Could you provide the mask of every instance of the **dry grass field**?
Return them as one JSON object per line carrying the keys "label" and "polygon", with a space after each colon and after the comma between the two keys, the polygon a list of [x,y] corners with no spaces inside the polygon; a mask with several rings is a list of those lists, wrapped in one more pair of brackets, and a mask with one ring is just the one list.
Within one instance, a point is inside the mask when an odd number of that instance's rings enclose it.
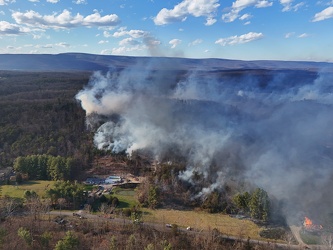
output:
{"label": "dry grass field", "polygon": [[260,227],[251,221],[245,219],[241,220],[236,218],[233,218],[227,215],[221,214],[211,214],[206,212],[196,211],[187,211],[173,210],[160,209],[156,210],[145,210],[146,212],[143,218],[145,222],[157,223],[170,224],[176,224],[180,227],[187,227],[189,226],[195,229],[209,231],[215,228],[219,230],[222,234],[244,238],[249,237],[252,239],[262,239],[259,235]]}

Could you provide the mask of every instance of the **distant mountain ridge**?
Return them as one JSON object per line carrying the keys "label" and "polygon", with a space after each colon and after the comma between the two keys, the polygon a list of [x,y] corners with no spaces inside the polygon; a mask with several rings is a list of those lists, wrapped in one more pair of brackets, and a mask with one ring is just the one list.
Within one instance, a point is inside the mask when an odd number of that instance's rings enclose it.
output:
{"label": "distant mountain ridge", "polygon": [[136,64],[142,65],[142,68],[149,66],[154,69],[169,69],[186,70],[190,69],[217,70],[257,69],[278,70],[318,70],[324,68],[333,72],[333,63],[321,62],[297,61],[285,61],[265,60],[249,61],[222,59],[195,59],[181,58],[159,57],[136,57],[124,56],[102,55],[79,53],[64,53],[62,54],[0,54],[0,70],[40,71],[95,71],[97,70],[106,71],[111,68],[124,68]]}

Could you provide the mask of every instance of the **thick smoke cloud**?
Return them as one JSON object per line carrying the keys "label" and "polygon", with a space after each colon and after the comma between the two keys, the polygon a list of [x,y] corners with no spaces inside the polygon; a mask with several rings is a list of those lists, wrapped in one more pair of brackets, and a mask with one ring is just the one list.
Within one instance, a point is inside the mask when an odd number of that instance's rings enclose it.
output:
{"label": "thick smoke cloud", "polygon": [[194,172],[201,174],[209,184],[196,195],[200,196],[216,188],[221,188],[229,179],[246,181],[263,188],[279,199],[284,200],[289,213],[303,211],[314,214],[320,214],[333,207],[333,198],[327,195],[333,186],[333,117],[332,113],[333,97],[333,75],[324,70],[318,72],[282,70],[276,71],[201,71],[199,67],[188,71],[178,70],[173,59],[160,61],[158,58],[145,65],[139,63],[126,69],[119,70],[114,69],[105,74],[98,72],[93,75],[87,87],[81,91],[77,95],[87,113],[87,123],[92,127],[98,126],[94,139],[97,147],[115,152],[125,151],[130,154],[133,150],[144,149],[150,152],[158,161],[169,160],[167,155],[174,152],[186,159],[187,169],[178,177],[193,183]]}

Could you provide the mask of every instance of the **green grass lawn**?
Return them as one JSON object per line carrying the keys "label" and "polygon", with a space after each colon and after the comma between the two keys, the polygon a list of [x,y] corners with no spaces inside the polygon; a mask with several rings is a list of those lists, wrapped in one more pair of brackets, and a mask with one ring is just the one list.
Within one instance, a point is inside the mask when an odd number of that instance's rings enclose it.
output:
{"label": "green grass lawn", "polygon": [[55,182],[53,181],[29,181],[23,183],[19,185],[1,185],[1,190],[2,188],[1,195],[4,196],[8,196],[14,198],[23,198],[24,194],[25,190],[34,191],[40,196],[38,197],[44,197],[45,195],[45,191],[50,188],[52,187]]}
{"label": "green grass lawn", "polygon": [[139,204],[139,203],[136,198],[136,194],[135,190],[131,189],[114,188],[112,191],[112,195],[113,197],[117,197],[120,203],[119,204],[118,208],[130,208],[135,206]]}

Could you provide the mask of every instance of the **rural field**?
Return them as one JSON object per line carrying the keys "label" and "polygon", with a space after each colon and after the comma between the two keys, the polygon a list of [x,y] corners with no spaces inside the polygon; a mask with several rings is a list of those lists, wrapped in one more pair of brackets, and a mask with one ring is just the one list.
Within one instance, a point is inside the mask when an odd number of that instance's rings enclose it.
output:
{"label": "rural field", "polygon": [[147,209],[143,210],[146,212],[143,218],[144,222],[156,223],[171,224],[177,224],[178,226],[183,228],[190,227],[196,230],[210,231],[214,229],[218,230],[223,234],[230,236],[243,237],[249,237],[252,239],[263,239],[259,236],[260,228],[256,224],[251,221],[247,220],[242,220],[230,217],[230,216],[222,214],[210,214],[206,212],[196,211],[188,211],[174,210],[160,209],[152,210]]}
{"label": "rural field", "polygon": [[52,187],[54,183],[54,181],[29,181],[19,185],[2,185],[1,188],[1,195],[4,196],[8,196],[14,198],[23,198],[24,196],[24,192],[28,190],[29,191],[35,191],[38,195],[39,197],[43,197],[45,196],[45,192],[47,189]]}
{"label": "rural field", "polygon": [[[233,218],[228,215],[220,214],[213,214],[201,211],[185,211],[169,209],[154,209],[142,208],[143,214],[143,221],[148,223],[159,224],[176,224],[182,228],[190,227],[199,231],[210,231],[214,229],[218,230],[223,234],[230,236],[243,237],[249,237],[252,239],[262,239],[259,235],[260,227],[258,226],[250,220]],[[45,197],[45,191],[53,186],[54,181],[31,181],[18,185],[2,185],[2,195],[21,199],[23,199],[25,190],[34,191],[41,197]],[[115,188],[113,191],[112,196],[119,198],[119,209],[133,207],[139,204],[136,197],[136,191],[133,189],[127,189]]]}
{"label": "rural field", "polygon": [[[208,213],[203,211],[185,210],[161,209],[154,209],[142,208],[143,214],[143,222],[158,224],[175,224],[182,228],[190,227],[199,231],[210,231],[214,229],[218,230],[223,234],[230,236],[242,237],[249,237],[252,239],[257,239],[266,240],[259,236],[261,228],[252,221],[245,219],[237,219],[221,213],[216,214]],[[132,207],[139,204],[136,198],[136,190],[116,188],[113,195],[119,199],[120,203],[120,208],[125,208]]]}

